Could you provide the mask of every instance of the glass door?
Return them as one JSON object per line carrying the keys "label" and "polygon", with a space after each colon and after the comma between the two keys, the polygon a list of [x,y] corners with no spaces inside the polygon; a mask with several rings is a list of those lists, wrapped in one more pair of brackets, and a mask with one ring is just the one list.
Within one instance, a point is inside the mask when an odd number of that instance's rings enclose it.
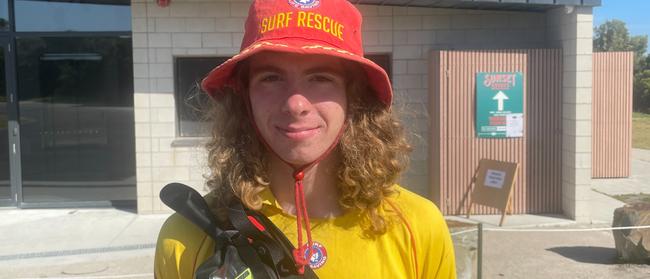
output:
{"label": "glass door", "polygon": [[11,107],[10,97],[8,87],[9,83],[7,78],[8,74],[9,41],[0,37],[0,206],[15,205],[15,200],[12,189],[10,165],[11,159],[12,143],[10,137],[10,118]]}
{"label": "glass door", "polygon": [[132,50],[131,39],[117,36],[28,36],[16,37],[15,66],[18,110],[20,117],[20,139],[18,149],[20,156],[20,207],[103,206],[132,203],[136,196],[134,111],[133,107]]}

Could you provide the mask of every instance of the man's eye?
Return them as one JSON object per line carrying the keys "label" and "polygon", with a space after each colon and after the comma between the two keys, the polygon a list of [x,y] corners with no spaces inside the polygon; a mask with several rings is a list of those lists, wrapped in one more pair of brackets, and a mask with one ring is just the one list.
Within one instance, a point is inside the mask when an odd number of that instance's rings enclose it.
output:
{"label": "man's eye", "polygon": [[262,77],[261,77],[260,81],[265,82],[273,82],[281,80],[279,75],[267,75]]}

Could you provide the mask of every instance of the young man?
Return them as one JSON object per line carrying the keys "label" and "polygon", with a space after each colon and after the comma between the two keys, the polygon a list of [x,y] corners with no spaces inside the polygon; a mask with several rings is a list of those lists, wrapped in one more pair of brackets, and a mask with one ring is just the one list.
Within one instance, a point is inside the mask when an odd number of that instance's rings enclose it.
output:
{"label": "young man", "polygon": [[[455,278],[453,245],[443,217],[433,203],[394,184],[407,165],[409,148],[401,125],[391,112],[392,91],[388,77],[383,69],[363,56],[361,37],[361,14],[346,0],[256,0],[251,6],[240,53],[211,71],[202,83],[202,89],[213,97],[214,108],[210,114],[214,124],[211,141],[207,145],[211,173],[207,183],[213,191],[206,198],[220,220],[228,222],[223,210],[231,199],[239,199],[246,207],[267,216],[296,247],[292,258],[300,271],[307,265],[321,278]],[[155,272],[157,278],[193,278],[197,267],[213,254],[214,244],[202,231],[178,215],[172,215],[161,230],[156,251]]]}

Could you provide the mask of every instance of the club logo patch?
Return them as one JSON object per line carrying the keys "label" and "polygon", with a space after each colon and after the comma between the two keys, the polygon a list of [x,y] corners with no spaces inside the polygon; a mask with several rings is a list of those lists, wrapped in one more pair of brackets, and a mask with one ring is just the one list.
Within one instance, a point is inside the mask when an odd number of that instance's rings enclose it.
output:
{"label": "club logo patch", "polygon": [[296,8],[305,10],[310,9],[317,8],[320,4],[320,0],[288,0],[289,4],[290,4]]}
{"label": "club logo patch", "polygon": [[[327,259],[327,252],[324,246],[321,244],[317,242],[313,242],[312,249],[313,250],[311,258],[309,260],[309,266],[313,269],[317,269],[321,267],[326,263]],[[305,257],[309,257],[309,249],[305,249]]]}

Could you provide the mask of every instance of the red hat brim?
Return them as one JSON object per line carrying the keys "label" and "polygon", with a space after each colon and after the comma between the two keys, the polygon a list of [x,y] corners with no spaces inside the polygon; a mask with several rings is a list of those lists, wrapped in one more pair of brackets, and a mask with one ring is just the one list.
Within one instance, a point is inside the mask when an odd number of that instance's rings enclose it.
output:
{"label": "red hat brim", "polygon": [[243,50],[209,72],[209,74],[202,80],[201,84],[202,90],[214,98],[218,98],[222,91],[222,87],[235,87],[233,72],[238,63],[255,54],[265,51],[287,52],[301,54],[319,54],[337,57],[359,63],[365,72],[369,84],[380,101],[390,108],[392,100],[392,90],[390,81],[388,76],[384,69],[372,61],[363,57],[345,50],[328,46],[316,44],[313,41],[309,42],[299,38],[284,38],[281,41],[277,40],[260,41],[253,44]]}

